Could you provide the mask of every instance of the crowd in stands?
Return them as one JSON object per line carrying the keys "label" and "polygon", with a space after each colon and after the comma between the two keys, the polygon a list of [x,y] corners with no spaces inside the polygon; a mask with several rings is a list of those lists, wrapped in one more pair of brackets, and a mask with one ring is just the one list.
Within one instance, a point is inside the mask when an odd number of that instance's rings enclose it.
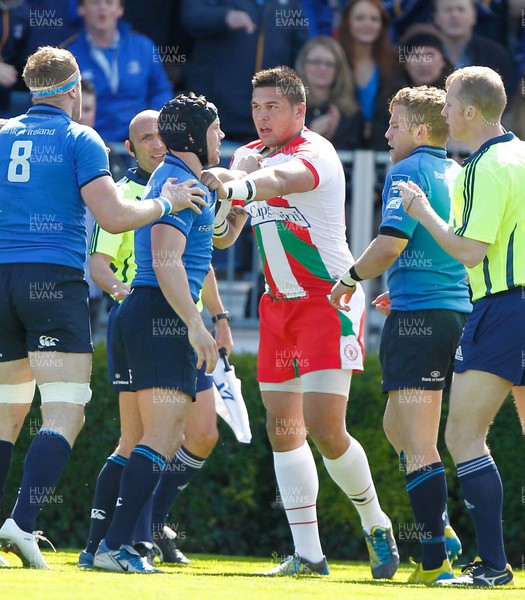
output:
{"label": "crowd in stands", "polygon": [[[205,95],[218,106],[227,143],[235,147],[255,137],[250,106],[253,73],[281,64],[295,67],[307,89],[306,126],[332,141],[337,150],[367,149],[381,151],[389,149],[384,135],[389,123],[388,101],[399,88],[408,85],[441,85],[453,69],[473,64],[489,66],[502,75],[510,100],[504,124],[519,136],[525,136],[525,0],[147,0],[20,0],[1,0],[0,5],[0,119],[19,114],[31,106],[30,95],[20,76],[27,57],[43,44],[67,47],[78,61],[85,86],[85,112],[96,102],[96,117],[94,126],[108,145],[128,139],[128,125],[135,114],[146,109],[159,110],[165,102],[179,92],[190,91]],[[119,179],[126,168],[125,159],[112,152],[111,159],[113,177]],[[469,150],[451,140],[448,154],[460,161]],[[217,267],[226,262],[225,252],[217,252]],[[252,270],[249,258],[246,265],[235,264],[238,271]],[[251,252],[238,253],[248,258]]]}
{"label": "crowd in stands", "polygon": [[190,90],[206,95],[218,106],[227,140],[238,145],[252,138],[254,133],[250,112],[251,76],[258,70],[281,64],[296,67],[308,88],[308,126],[332,140],[337,149],[388,149],[384,135],[388,121],[388,100],[403,84],[441,84],[452,69],[474,64],[492,67],[502,75],[510,99],[506,125],[523,136],[523,78],[525,66],[524,0],[274,0],[108,0],[2,0],[1,7],[0,117],[7,117],[25,111],[31,101],[20,75],[27,56],[43,45],[65,46],[76,55],[84,79],[93,83],[97,97],[96,129],[108,143],[125,141],[129,121],[140,109],[158,109],[177,92]]}

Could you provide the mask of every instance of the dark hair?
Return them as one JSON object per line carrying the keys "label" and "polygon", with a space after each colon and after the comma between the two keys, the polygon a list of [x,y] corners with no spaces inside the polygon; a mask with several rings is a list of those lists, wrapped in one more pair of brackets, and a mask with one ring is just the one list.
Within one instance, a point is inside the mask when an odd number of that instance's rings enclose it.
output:
{"label": "dark hair", "polygon": [[253,76],[252,81],[253,89],[264,87],[272,87],[277,88],[281,91],[282,95],[287,97],[292,104],[297,104],[301,102],[306,102],[306,95],[304,85],[297,73],[289,67],[281,65],[273,68],[259,71]]}
{"label": "dark hair", "polygon": [[81,89],[83,94],[87,94],[96,95],[95,85],[89,80],[83,79],[81,81]]}

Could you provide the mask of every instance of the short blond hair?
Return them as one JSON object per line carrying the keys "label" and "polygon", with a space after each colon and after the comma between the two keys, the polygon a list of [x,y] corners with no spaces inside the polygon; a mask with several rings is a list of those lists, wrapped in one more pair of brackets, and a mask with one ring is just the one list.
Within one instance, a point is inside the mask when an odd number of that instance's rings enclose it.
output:
{"label": "short blond hair", "polygon": [[[70,78],[74,73],[79,71],[79,66],[73,54],[69,51],[65,49],[49,46],[39,47],[34,54],[30,55],[24,68],[22,75],[25,83],[29,89],[42,88],[46,88],[52,86],[56,86]],[[61,100],[60,96],[57,95],[48,97],[47,101],[51,100],[55,102]]]}
{"label": "short blond hair", "polygon": [[419,125],[423,124],[427,126],[429,138],[435,146],[444,147],[449,136],[449,132],[446,120],[441,114],[445,104],[446,92],[442,89],[427,85],[415,87],[406,87],[399,90],[390,101],[389,110],[392,113],[396,104],[405,107],[411,118],[411,124],[415,125]]}
{"label": "short blond hair", "polygon": [[470,105],[474,106],[479,110],[486,121],[495,122],[499,122],[507,103],[507,97],[501,76],[495,71],[487,67],[477,66],[471,66],[458,69],[446,78],[445,89],[448,90],[452,83],[457,80],[460,82],[457,95],[463,107]]}

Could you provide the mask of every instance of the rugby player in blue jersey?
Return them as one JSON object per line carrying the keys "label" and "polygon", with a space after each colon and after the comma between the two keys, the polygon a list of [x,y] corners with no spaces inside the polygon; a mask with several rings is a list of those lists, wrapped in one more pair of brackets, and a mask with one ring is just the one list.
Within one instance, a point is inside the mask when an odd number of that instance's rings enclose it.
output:
{"label": "rugby player in blue jersey", "polygon": [[471,306],[464,267],[444,251],[433,239],[430,234],[403,210],[398,182],[414,181],[425,190],[435,211],[448,221],[451,209],[451,190],[460,168],[454,161],[446,158],[447,125],[441,113],[445,103],[445,91],[432,87],[423,86],[399,90],[390,103],[390,125],[385,135],[391,148],[391,158],[394,166],[387,176],[383,194],[383,215],[378,235],[346,275],[332,288],[331,303],[339,309],[342,296],[354,294],[355,282],[376,277],[387,270],[391,309],[383,330],[380,353],[383,375],[383,391],[389,395],[384,418],[384,426],[387,437],[400,456],[405,469],[406,485],[422,546],[422,557],[408,581],[416,583],[430,583],[454,576],[449,558],[455,558],[461,547],[456,535],[446,521],[447,488],[444,468],[437,449],[437,441],[441,410],[442,392],[451,375],[455,350]]}
{"label": "rugby player in blue jersey", "polygon": [[89,327],[88,286],[82,275],[86,252],[85,203],[102,226],[113,233],[143,226],[170,212],[200,203],[202,192],[189,181],[176,185],[171,181],[156,189],[159,197],[142,203],[121,201],[109,171],[106,147],[94,129],[75,123],[81,113],[80,71],[74,56],[67,50],[44,46],[28,58],[23,77],[32,94],[34,106],[24,115],[9,120],[0,132],[0,331],[0,493],[4,488],[15,443],[38,384],[42,403],[42,425],[27,452],[19,495],[11,515],[0,528],[0,545],[13,550],[27,567],[48,568],[38,548],[38,535],[33,533],[37,516],[57,482],[70,455],[73,444],[84,422],[84,407],[91,397],[89,384],[93,349]]}
{"label": "rugby player in blue jersey", "polygon": [[466,266],[474,305],[457,348],[445,439],[455,463],[465,501],[476,532],[477,550],[475,559],[463,568],[462,575],[439,583],[443,585],[459,585],[480,587],[514,585],[512,569],[508,564],[504,547],[502,525],[503,487],[499,473],[486,442],[489,428],[503,402],[513,386],[517,389],[525,384],[525,317],[523,288],[525,284],[525,205],[522,198],[525,185],[525,143],[502,127],[501,119],[507,100],[501,76],[490,68],[473,66],[456,70],[445,80],[446,102],[443,112],[453,137],[474,151],[465,161],[455,184],[453,197],[454,227],[434,211],[424,190],[412,181],[400,186],[406,212],[419,222],[447,252]]}
{"label": "rugby player in blue jersey", "polygon": [[[205,278],[210,268],[216,194],[199,182],[198,186],[205,192],[206,205],[199,216],[190,210],[167,216],[135,232],[135,259],[138,267],[130,292],[117,311],[113,344],[113,379],[119,392],[126,383],[130,392],[135,392],[142,428],[132,432],[135,445],[122,474],[117,505],[109,528],[94,557],[93,566],[106,570],[132,573],[148,573],[156,571],[132,546],[135,524],[171,458],[181,446],[189,409],[196,395],[197,370],[205,360],[208,372],[212,372],[218,359],[217,345],[205,327],[196,304]],[[146,187],[144,198],[154,197],[167,179],[175,177],[180,181],[200,179],[203,165],[218,165],[220,143],[224,136],[221,130],[216,108],[202,97],[179,95],[165,105],[158,116],[158,131],[167,151],[164,162],[153,173]]]}

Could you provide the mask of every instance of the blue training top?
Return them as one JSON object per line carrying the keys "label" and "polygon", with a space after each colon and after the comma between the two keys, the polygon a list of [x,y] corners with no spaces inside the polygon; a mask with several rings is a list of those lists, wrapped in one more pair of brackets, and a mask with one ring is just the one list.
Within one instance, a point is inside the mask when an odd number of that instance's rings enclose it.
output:
{"label": "blue training top", "polygon": [[85,205],[80,191],[83,186],[102,176],[110,176],[107,151],[102,139],[92,128],[74,122],[64,110],[50,105],[39,104],[29,109],[26,114],[9,120],[0,131],[0,263],[46,263],[63,265],[83,270],[86,257],[87,237],[85,222]]}
{"label": "blue training top", "polygon": [[446,158],[446,150],[439,148],[424,146],[415,149],[410,156],[395,165],[387,176],[382,196],[383,204],[383,216],[379,233],[409,239],[407,246],[388,271],[388,284],[393,310],[447,309],[462,312],[471,312],[465,267],[442,249],[423,226],[405,213],[397,183],[411,181],[417,184],[425,193],[433,208],[441,218],[448,222],[451,214],[451,201],[454,182],[461,168],[455,161]]}
{"label": "blue training top", "polygon": [[[168,265],[172,257],[160,255],[153,256],[151,244],[151,227],[158,223],[165,223],[178,229],[186,236],[187,242],[182,258],[189,284],[191,295],[194,301],[198,301],[204,279],[210,268],[212,252],[212,237],[215,212],[216,194],[199,182],[197,185],[206,192],[206,207],[198,205],[202,212],[201,216],[189,208],[178,213],[165,216],[151,224],[138,229],[135,233],[135,257],[137,265],[137,271],[131,287],[147,286],[160,287],[154,271],[154,262]],[[158,197],[164,184],[168,178],[174,177],[178,179],[177,183],[182,183],[189,179],[200,180],[183,161],[172,155],[166,155],[165,160],[153,173],[144,194],[144,199]]]}

